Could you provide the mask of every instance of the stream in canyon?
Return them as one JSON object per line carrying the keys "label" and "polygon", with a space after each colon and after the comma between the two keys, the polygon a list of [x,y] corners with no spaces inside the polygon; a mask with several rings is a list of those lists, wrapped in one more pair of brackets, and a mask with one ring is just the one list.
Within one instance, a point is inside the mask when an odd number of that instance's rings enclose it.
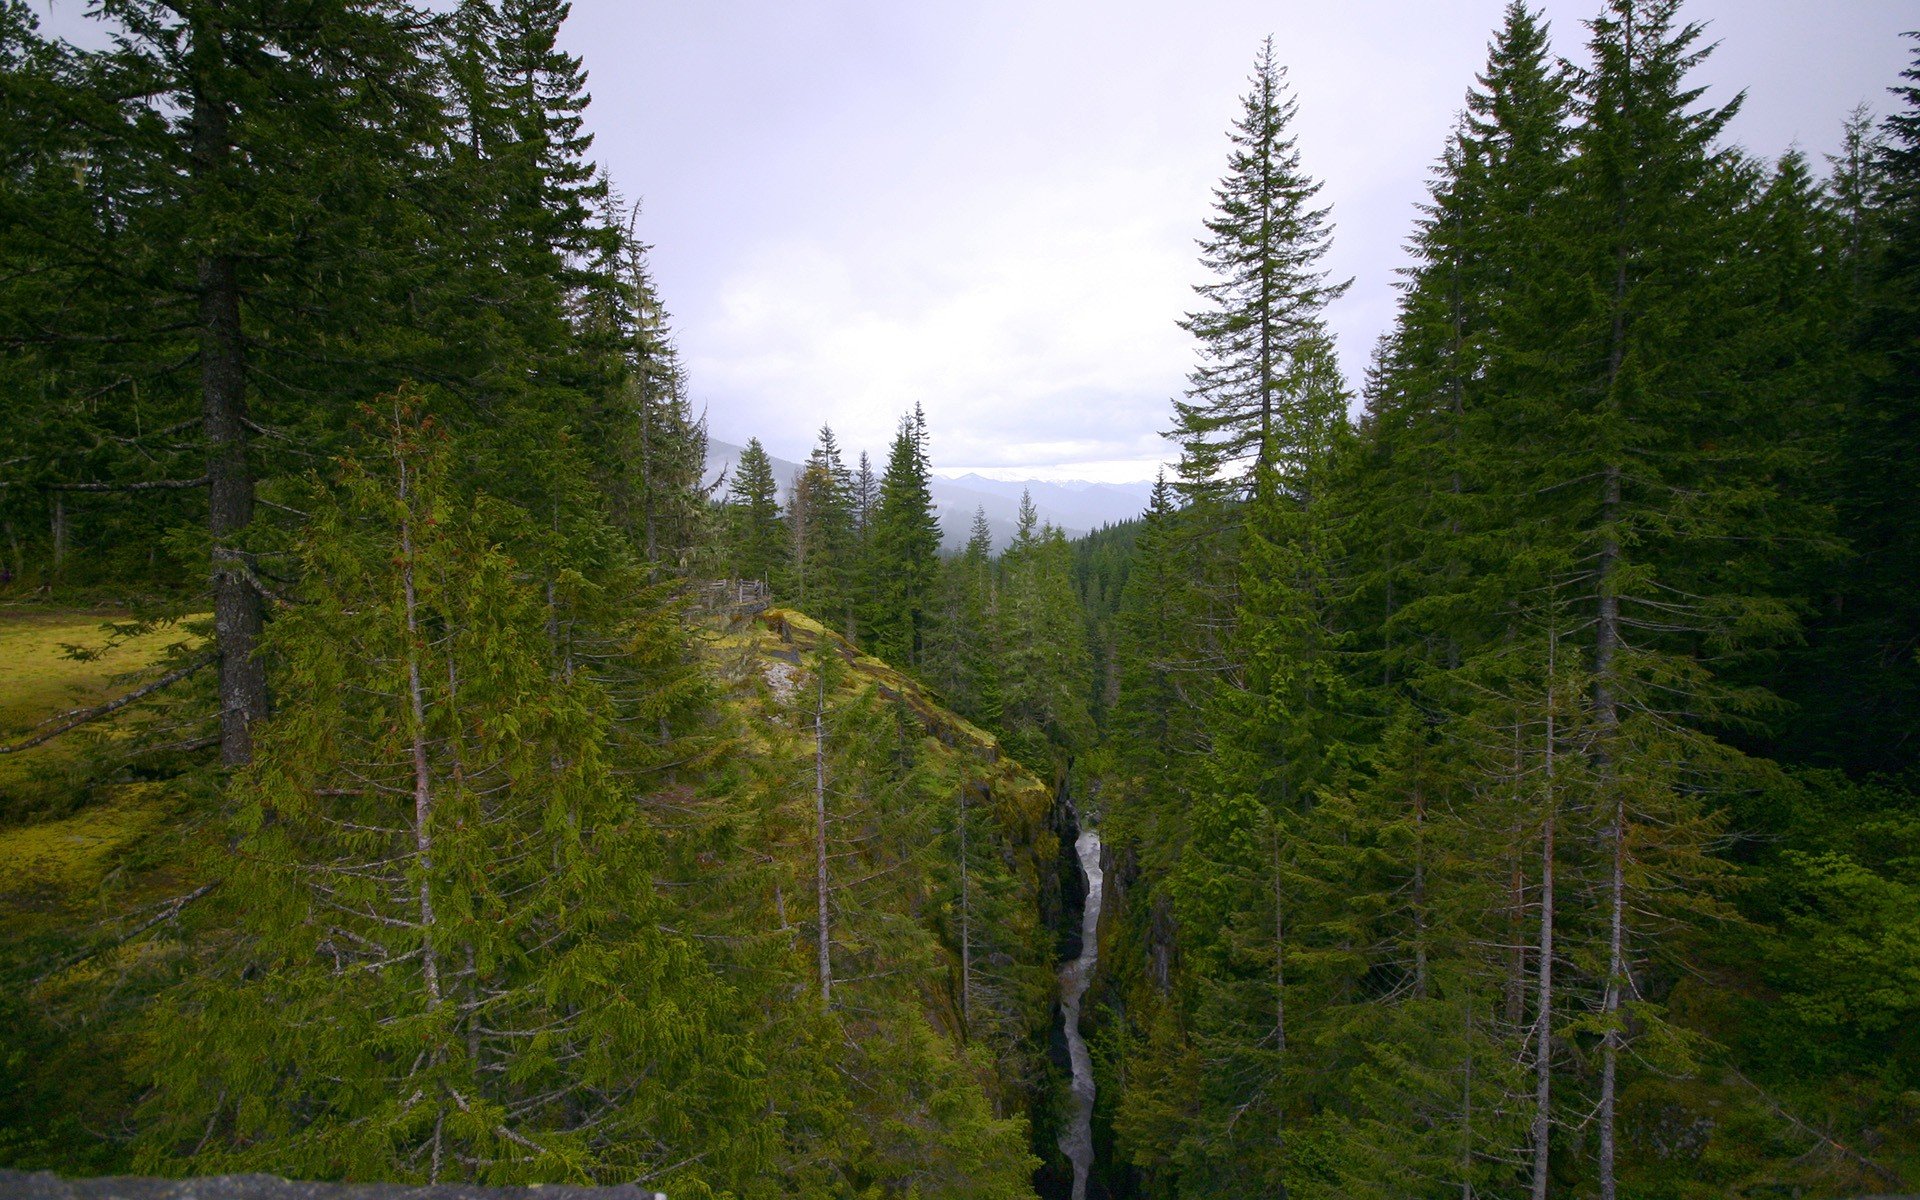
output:
{"label": "stream in canyon", "polygon": [[1091,827],[1080,830],[1074,844],[1086,886],[1078,957],[1060,969],[1059,977],[1063,1030],[1070,1062],[1072,1104],[1067,1125],[1059,1139],[1059,1146],[1072,1165],[1072,1200],[1085,1200],[1094,1159],[1092,1118],[1096,1096],[1090,1053],[1080,1029],[1081,1006],[1097,962],[1103,883],[1100,837]]}

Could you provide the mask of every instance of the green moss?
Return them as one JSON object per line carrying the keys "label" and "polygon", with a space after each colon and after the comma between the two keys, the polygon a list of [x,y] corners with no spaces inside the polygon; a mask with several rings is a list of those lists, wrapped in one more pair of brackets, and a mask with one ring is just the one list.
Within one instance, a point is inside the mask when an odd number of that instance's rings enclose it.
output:
{"label": "green moss", "polygon": [[[177,784],[113,782],[99,739],[114,732],[104,723],[19,754],[0,756],[0,924],[0,1163],[27,1168],[52,1167],[75,1173],[122,1172],[129,1168],[122,1139],[101,1134],[121,1127],[144,1085],[134,1064],[134,1031],[146,1003],[174,972],[181,945],[172,924],[142,930],[142,924],[195,886],[189,806]],[[102,625],[122,615],[109,611],[0,610],[0,741],[18,740],[22,731],[66,709],[90,705],[129,686],[123,676],[154,664],[182,635],[176,627],[122,642],[95,659],[74,658],[65,646],[103,647],[110,639]]]}
{"label": "green moss", "polygon": [[61,893],[96,885],[117,853],[157,826],[164,815],[165,805],[158,786],[150,784],[134,784],[117,788],[109,802],[67,818],[0,830],[0,860],[8,864],[5,883],[0,886],[0,903],[11,903],[28,894]]}
{"label": "green moss", "polygon": [[[67,647],[104,648],[110,643],[106,623],[125,619],[125,614],[108,611],[55,611],[0,609],[0,743],[18,741],[40,722],[66,710],[91,705],[117,692],[125,676],[154,664],[182,635],[177,628],[163,629],[121,642],[95,657],[76,658]],[[90,782],[84,734],[76,732],[28,751],[0,756],[0,821],[17,820],[31,813],[71,811]]]}

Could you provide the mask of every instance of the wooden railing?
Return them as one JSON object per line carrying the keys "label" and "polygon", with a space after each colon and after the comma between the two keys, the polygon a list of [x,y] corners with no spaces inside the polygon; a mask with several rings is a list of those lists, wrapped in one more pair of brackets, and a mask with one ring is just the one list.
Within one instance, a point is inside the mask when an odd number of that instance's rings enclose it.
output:
{"label": "wooden railing", "polygon": [[691,588],[691,597],[694,608],[703,613],[741,618],[754,616],[772,606],[772,594],[768,585],[760,580],[721,579],[696,581]]}

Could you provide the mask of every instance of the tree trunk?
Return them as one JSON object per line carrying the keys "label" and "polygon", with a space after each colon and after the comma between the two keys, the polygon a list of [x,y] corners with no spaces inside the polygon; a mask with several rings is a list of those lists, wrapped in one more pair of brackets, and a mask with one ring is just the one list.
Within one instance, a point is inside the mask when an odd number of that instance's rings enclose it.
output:
{"label": "tree trunk", "polygon": [[[414,778],[415,840],[419,874],[418,901],[423,977],[430,1007],[437,1007],[442,998],[434,936],[435,921],[431,884],[432,835],[430,825],[432,806],[424,697],[420,665],[422,639],[418,622],[410,516],[401,516],[402,583],[405,606],[411,723],[410,740]],[[409,503],[405,460],[400,463],[399,495],[403,509]]]}
{"label": "tree trunk", "polygon": [[960,789],[959,822],[959,843],[961,974],[960,1003],[963,1034],[970,1032],[970,978],[971,974],[970,911],[967,811],[967,784],[963,782]]}
{"label": "tree trunk", "polygon": [[1531,1200],[1546,1200],[1550,1161],[1551,1049],[1553,1010],[1553,964],[1555,925],[1554,894],[1555,816],[1550,795],[1541,836],[1541,904],[1537,972],[1537,980],[1534,1109],[1531,1128],[1533,1156]]}
{"label": "tree trunk", "polygon": [[[1624,913],[1625,799],[1618,789],[1616,743],[1619,725],[1616,654],[1621,644],[1618,580],[1622,550],[1619,527],[1622,504],[1622,454],[1617,446],[1606,443],[1600,518],[1602,538],[1596,569],[1597,597],[1593,696],[1597,731],[1595,765],[1601,801],[1610,805],[1609,955],[1603,1006],[1602,1084],[1598,1115],[1600,1200],[1616,1200],[1615,1138],[1616,1076],[1621,1038],[1617,1022],[1625,962]],[[1616,199],[1610,340],[1603,401],[1609,420],[1603,424],[1603,435],[1610,443],[1623,419],[1618,386],[1626,354],[1630,250],[1628,234],[1631,195],[1624,187]],[[1626,103],[1632,104],[1635,42],[1634,10],[1629,4],[1623,11],[1622,35],[1629,84]]]}
{"label": "tree trunk", "polygon": [[1412,902],[1415,927],[1415,996],[1425,1000],[1429,991],[1428,934],[1426,877],[1425,862],[1424,796],[1421,788],[1416,786],[1413,792],[1413,803],[1415,826],[1415,855],[1412,885],[1413,891]]}
{"label": "tree trunk", "polygon": [[[1626,837],[1626,804],[1619,785],[1615,745],[1619,729],[1617,653],[1621,645],[1618,581],[1622,551],[1618,526],[1622,504],[1622,465],[1615,456],[1603,470],[1601,514],[1602,540],[1596,567],[1597,612],[1595,625],[1594,706],[1597,735],[1594,760],[1600,799],[1612,809],[1608,832],[1610,859],[1607,979],[1603,999],[1602,1083],[1598,1114],[1600,1200],[1616,1200],[1615,1161],[1615,1110],[1617,1065],[1622,1038],[1617,1023],[1625,965],[1624,900]],[[1618,419],[1618,380],[1625,353],[1628,250],[1623,237],[1616,251],[1614,310],[1605,402],[1611,415]]]}
{"label": "tree trunk", "polygon": [[[244,766],[252,758],[251,724],[266,717],[268,702],[264,668],[255,655],[264,622],[262,600],[252,581],[244,541],[254,510],[254,480],[248,453],[245,350],[236,262],[230,253],[202,252],[196,263],[203,430],[207,446],[211,578],[216,642],[220,652],[221,762],[228,767]],[[195,80],[191,161],[202,194],[219,189],[231,154],[228,113],[223,103],[208,94],[212,83],[205,68],[218,60],[220,35],[203,19],[195,22],[193,54],[201,68]]]}
{"label": "tree trunk", "polygon": [[63,573],[68,541],[68,525],[64,496],[57,492],[53,495],[50,522],[51,554],[51,567],[49,582],[57,581]]}
{"label": "tree trunk", "polygon": [[[1284,1113],[1284,1090],[1281,1085],[1287,1047],[1286,1031],[1284,955],[1284,896],[1282,872],[1281,831],[1276,821],[1273,833],[1273,843],[1274,955],[1276,1065],[1274,1086],[1276,1163],[1284,1170],[1286,1139]],[[1286,1200],[1288,1193],[1283,1179],[1276,1182],[1278,1200]]]}
{"label": "tree trunk", "polygon": [[823,1004],[830,1004],[832,979],[830,955],[830,915],[827,824],[827,802],[824,727],[824,678],[818,682],[818,695],[814,720],[815,743],[816,879],[818,935],[818,967]]}
{"label": "tree trunk", "polygon": [[1472,1178],[1473,1146],[1473,1010],[1470,1000],[1462,1004],[1464,1020],[1466,1055],[1463,1074],[1462,1101],[1462,1140],[1460,1160],[1461,1184],[1461,1200],[1475,1200]]}

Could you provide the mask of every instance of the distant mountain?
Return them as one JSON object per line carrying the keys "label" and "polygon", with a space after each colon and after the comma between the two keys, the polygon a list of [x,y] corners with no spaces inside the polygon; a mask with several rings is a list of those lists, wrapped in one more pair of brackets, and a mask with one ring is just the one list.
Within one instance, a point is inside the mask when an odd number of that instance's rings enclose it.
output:
{"label": "distant mountain", "polygon": [[[1019,503],[1023,490],[1030,492],[1041,520],[1059,527],[1071,537],[1137,516],[1145,509],[1153,485],[1149,482],[1114,484],[1083,482],[1012,481],[994,480],[970,473],[953,479],[936,476],[930,482],[930,490],[940,521],[945,549],[956,550],[965,544],[976,509],[984,510],[998,550],[1010,544],[1016,530]],[[743,446],[712,439],[708,445],[707,476],[711,482],[724,470],[730,480]],[[774,474],[784,491],[801,469],[803,464],[769,455]]]}
{"label": "distant mountain", "polygon": [[1153,484],[1148,481],[1114,484],[1079,481],[1055,482],[1034,480],[1016,481],[993,480],[971,473],[951,479],[935,481],[936,496],[941,485],[996,497],[1010,506],[1009,513],[1016,514],[1023,491],[1029,493],[1042,519],[1075,534],[1137,517],[1148,506]]}

